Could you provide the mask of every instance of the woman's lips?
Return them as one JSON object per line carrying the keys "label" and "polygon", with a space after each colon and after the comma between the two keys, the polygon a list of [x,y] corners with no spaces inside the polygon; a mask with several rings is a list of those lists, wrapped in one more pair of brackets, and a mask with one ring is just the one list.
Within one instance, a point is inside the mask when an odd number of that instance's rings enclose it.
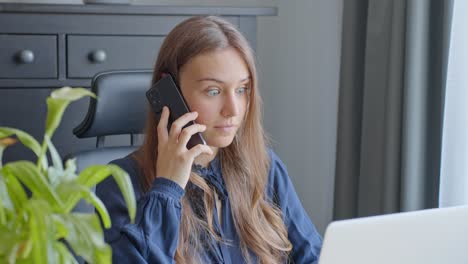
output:
{"label": "woman's lips", "polygon": [[220,126],[215,126],[215,129],[219,131],[227,132],[231,132],[231,131],[235,130],[236,126],[234,125],[224,125]]}

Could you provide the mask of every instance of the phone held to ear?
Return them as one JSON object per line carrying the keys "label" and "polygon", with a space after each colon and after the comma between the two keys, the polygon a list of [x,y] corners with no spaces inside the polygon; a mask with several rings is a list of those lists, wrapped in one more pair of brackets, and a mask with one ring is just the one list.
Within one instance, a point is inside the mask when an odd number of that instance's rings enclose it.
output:
{"label": "phone held to ear", "polygon": [[[151,106],[156,118],[158,123],[161,117],[163,106],[167,106],[170,110],[170,114],[168,122],[168,128],[170,128],[173,122],[183,115],[190,112],[190,111],[182,95],[180,90],[174,81],[171,75],[167,74],[149,89],[146,93],[147,98]],[[187,144],[187,148],[190,149],[198,144],[202,144],[206,145],[206,142],[201,134],[202,133],[195,133],[191,138]],[[196,123],[191,120],[184,128]]]}

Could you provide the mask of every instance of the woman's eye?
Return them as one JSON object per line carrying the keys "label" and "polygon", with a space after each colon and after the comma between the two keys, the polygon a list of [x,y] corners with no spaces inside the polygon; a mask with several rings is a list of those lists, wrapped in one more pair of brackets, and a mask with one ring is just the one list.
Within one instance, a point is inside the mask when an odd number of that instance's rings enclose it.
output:
{"label": "woman's eye", "polygon": [[242,87],[240,88],[239,88],[235,91],[239,94],[242,94],[247,92],[248,91],[248,87]]}
{"label": "woman's eye", "polygon": [[215,96],[219,94],[221,92],[217,89],[212,89],[208,90],[208,95],[211,96]]}

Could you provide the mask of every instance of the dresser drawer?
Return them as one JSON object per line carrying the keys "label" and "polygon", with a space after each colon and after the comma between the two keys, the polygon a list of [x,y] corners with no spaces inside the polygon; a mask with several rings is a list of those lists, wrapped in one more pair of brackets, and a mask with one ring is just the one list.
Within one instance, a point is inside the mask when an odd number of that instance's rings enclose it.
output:
{"label": "dresser drawer", "polygon": [[89,36],[71,35],[67,37],[67,56],[68,60],[67,71],[68,78],[91,78],[98,72],[110,70],[135,69],[149,69],[153,68],[155,62],[156,56],[165,37],[129,36]]}
{"label": "dresser drawer", "polygon": [[54,35],[12,35],[0,34],[0,78],[22,79],[37,78],[57,78],[57,37]]}

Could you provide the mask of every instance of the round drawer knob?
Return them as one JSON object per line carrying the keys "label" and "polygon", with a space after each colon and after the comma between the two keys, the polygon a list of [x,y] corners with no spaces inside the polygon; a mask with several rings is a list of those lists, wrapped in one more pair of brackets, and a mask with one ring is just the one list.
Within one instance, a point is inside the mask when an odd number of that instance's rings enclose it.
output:
{"label": "round drawer knob", "polygon": [[107,56],[105,51],[103,50],[97,50],[90,53],[89,58],[92,62],[97,63],[101,63],[105,61]]}
{"label": "round drawer knob", "polygon": [[22,64],[28,64],[33,62],[34,60],[34,53],[30,50],[23,50],[17,53],[17,61]]}

